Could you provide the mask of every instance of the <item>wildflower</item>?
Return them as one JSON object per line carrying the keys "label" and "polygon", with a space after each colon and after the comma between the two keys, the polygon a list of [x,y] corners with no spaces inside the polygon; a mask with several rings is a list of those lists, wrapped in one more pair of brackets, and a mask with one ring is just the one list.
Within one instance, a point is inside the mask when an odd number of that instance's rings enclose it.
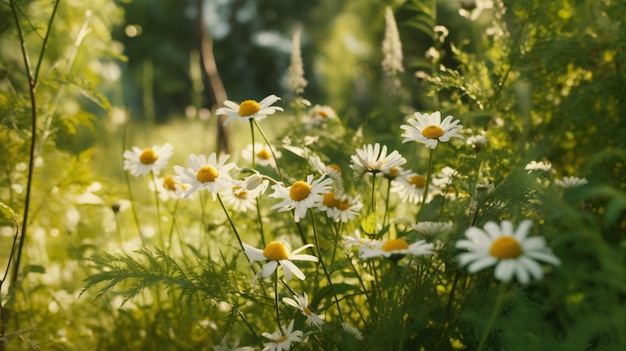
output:
{"label": "wildflower", "polygon": [[361,332],[353,326],[346,322],[342,322],[342,328],[344,332],[352,336],[357,340],[363,340],[363,337]]}
{"label": "wildflower", "polygon": [[459,14],[462,16],[474,21],[479,17],[483,10],[493,8],[493,0],[461,0],[460,3]]}
{"label": "wildflower", "polygon": [[[254,160],[257,165],[268,167],[276,167],[276,161],[274,158],[274,156],[279,159],[282,155],[282,153],[274,148],[270,148],[268,145],[260,143],[254,143]],[[253,144],[248,144],[245,149],[242,150],[242,156],[247,162],[252,163],[253,157]]]}
{"label": "wildflower", "polygon": [[[413,172],[409,172],[404,174],[392,181],[391,187],[390,191],[398,194],[401,200],[405,202],[417,204],[424,196],[426,185],[426,178]],[[429,201],[432,197],[433,193],[429,193]]]}
{"label": "wildflower", "polygon": [[190,154],[188,161],[190,169],[186,169],[180,166],[175,166],[174,169],[179,176],[173,179],[189,187],[183,196],[186,200],[192,194],[199,190],[208,189],[212,194],[214,200],[218,190],[229,189],[232,183],[232,178],[228,172],[235,167],[235,163],[225,163],[230,155],[221,155],[218,160],[215,153],[211,153],[207,159],[204,155],[200,155]]}
{"label": "wildflower", "polygon": [[301,31],[302,30],[298,29],[294,32],[292,40],[291,63],[288,69],[289,74],[286,82],[289,87],[298,95],[303,93],[305,88],[308,83],[304,76],[303,62],[301,54],[301,48],[300,43]]}
{"label": "wildflower", "polygon": [[418,112],[414,113],[415,119],[409,119],[408,122],[411,125],[402,125],[401,128],[406,131],[402,135],[404,138],[402,142],[415,141],[422,143],[431,149],[435,149],[439,141],[446,142],[452,137],[463,139],[459,132],[463,127],[458,119],[455,121],[453,116],[449,115],[442,122],[440,112],[438,111],[431,114],[422,114]]}
{"label": "wildflower", "polygon": [[[244,180],[233,180],[231,189],[222,191],[222,198],[225,203],[233,208],[234,211],[240,212],[245,212],[256,208],[256,199],[265,192],[269,184],[269,180],[263,180],[260,175],[254,174]],[[259,184],[252,185],[258,180]],[[256,178],[261,178],[260,181]]]}
{"label": "wildflower", "polygon": [[354,197],[344,194],[339,194],[337,195],[331,191],[324,195],[322,203],[320,206],[320,211],[326,211],[327,217],[333,219],[337,222],[341,221],[344,223],[354,219],[363,206],[360,195],[359,193]]}
{"label": "wildflower", "polygon": [[156,178],[155,180],[156,189],[152,189],[157,191],[161,200],[166,201],[170,199],[181,199],[188,187],[188,186],[177,181],[171,176],[167,176],[163,178]]}
{"label": "wildflower", "polygon": [[291,280],[292,274],[301,280],[305,280],[305,274],[291,261],[306,261],[317,262],[318,258],[314,256],[305,254],[297,254],[314,245],[307,244],[292,252],[288,243],[284,241],[277,241],[271,242],[266,246],[264,250],[258,249],[244,243],[245,252],[251,262],[263,261],[270,260],[264,266],[262,270],[259,274],[265,278],[269,277],[276,269],[279,264],[283,269],[287,280]]}
{"label": "wildflower", "polygon": [[585,178],[573,177],[566,177],[568,176],[564,177],[560,180],[555,180],[555,184],[567,189],[577,187],[588,183],[588,182]]}
{"label": "wildflower", "polygon": [[445,232],[452,231],[452,222],[437,222],[425,221],[423,222],[419,222],[413,225],[413,229],[417,232],[422,234],[426,236],[433,236]]}
{"label": "wildflower", "polygon": [[363,259],[367,259],[377,257],[384,257],[389,258],[393,255],[398,255],[403,256],[409,254],[416,256],[420,256],[432,254],[433,244],[431,243],[426,243],[425,240],[420,240],[409,245],[402,237],[397,239],[389,239],[383,242],[379,242],[378,245],[372,246],[361,246],[359,249],[359,256]]}
{"label": "wildflower", "polygon": [[332,119],[338,118],[335,112],[331,107],[324,105],[319,105],[315,104],[308,112],[308,122],[311,124],[318,125],[326,122]]}
{"label": "wildflower", "polygon": [[321,203],[323,199],[323,194],[329,192],[332,180],[324,175],[317,179],[313,180],[314,175],[308,175],[306,181],[297,181],[289,187],[285,187],[281,184],[276,184],[271,187],[275,191],[269,196],[284,200],[279,203],[272,206],[271,209],[279,209],[279,212],[294,210],[295,221],[299,222],[300,218],[305,217],[308,209],[318,207]]}
{"label": "wildflower", "polygon": [[403,60],[402,45],[393,12],[390,7],[386,7],[385,12],[385,36],[382,45],[382,50],[384,57],[382,64],[384,71],[390,76],[394,76],[396,73],[404,71],[402,60]]}
{"label": "wildflower", "polygon": [[255,349],[252,347],[246,346],[242,347],[238,347],[239,345],[240,339],[238,338],[235,340],[232,347],[229,347],[227,341],[226,337],[224,337],[220,345],[211,345],[211,348],[215,351],[252,351]]}
{"label": "wildflower", "polygon": [[479,134],[471,136],[467,139],[466,143],[478,151],[484,146],[488,143],[488,138],[485,131],[481,130]]}
{"label": "wildflower", "polygon": [[132,176],[144,176],[152,171],[154,175],[158,175],[162,169],[166,167],[170,158],[173,154],[173,146],[167,143],[161,146],[155,145],[150,148],[142,150],[138,147],[134,146],[131,150],[127,150],[123,152],[124,160],[124,170],[128,170]]}
{"label": "wildflower", "polygon": [[444,167],[441,172],[433,175],[433,181],[432,179],[433,184],[440,188],[444,190],[448,188],[452,182],[453,178],[459,173],[456,170],[450,167]]}
{"label": "wildflower", "polygon": [[223,104],[228,107],[219,108],[216,112],[219,115],[227,115],[228,117],[224,122],[225,125],[234,119],[248,120],[252,119],[259,120],[263,120],[269,115],[273,114],[277,111],[283,111],[282,107],[270,106],[281,99],[275,95],[270,95],[259,102],[252,100],[244,100],[241,104],[237,104],[233,101],[227,100]]}
{"label": "wildflower", "polygon": [[436,40],[440,42],[441,43],[443,43],[449,34],[449,31],[447,27],[441,25],[438,25],[434,26],[433,31],[435,35]]}
{"label": "wildflower", "polygon": [[295,294],[293,299],[285,297],[281,300],[285,303],[300,310],[307,319],[307,325],[314,325],[320,328],[324,323],[324,315],[318,315],[312,311],[309,305],[308,297],[305,291],[302,295]]}
{"label": "wildflower", "polygon": [[546,245],[544,237],[538,237],[526,238],[533,223],[532,220],[523,220],[515,231],[510,221],[502,221],[500,225],[491,221],[486,223],[483,230],[476,227],[470,227],[464,232],[468,240],[459,240],[456,244],[456,248],[467,249],[471,251],[458,255],[458,259],[461,266],[469,265],[468,269],[471,274],[495,265],[495,278],[504,282],[508,282],[515,276],[520,283],[525,284],[529,282],[531,276],[539,281],[543,276],[543,270],[537,261],[541,261],[555,265],[561,264],[559,260]]}
{"label": "wildflower", "polygon": [[[297,342],[302,342],[303,332],[298,330],[293,330],[294,325],[294,321],[293,319],[287,327],[284,325],[272,334],[265,332],[261,335],[273,341],[264,345],[265,347],[262,351],[286,351],[290,349],[292,343]],[[282,332],[284,329],[285,335],[283,336]]]}
{"label": "wildflower", "polygon": [[325,174],[333,180],[333,187],[337,190],[343,190],[343,183],[341,173],[342,173],[341,169],[338,165],[334,164],[330,164],[326,165],[318,155],[312,155],[308,157],[308,162],[312,169],[316,171],[320,174]]}
{"label": "wildflower", "polygon": [[538,162],[533,160],[525,166],[525,170],[529,171],[529,173],[530,173],[534,171],[547,171],[545,172],[551,171],[552,167],[550,162],[544,161],[540,161]]}
{"label": "wildflower", "polygon": [[356,149],[356,155],[351,155],[351,167],[353,170],[355,179],[361,178],[366,173],[376,175],[379,173],[389,173],[392,168],[401,166],[406,163],[406,159],[401,156],[395,149],[387,156],[387,148],[385,145],[381,147],[379,143],[365,145],[360,149]]}
{"label": "wildflower", "polygon": [[372,247],[377,245],[378,241],[367,238],[362,238],[360,234],[360,233],[359,229],[355,230],[355,236],[353,237],[344,235],[343,237],[345,241],[344,243],[344,247],[346,248],[350,248],[356,245],[359,249],[362,246],[372,246]]}

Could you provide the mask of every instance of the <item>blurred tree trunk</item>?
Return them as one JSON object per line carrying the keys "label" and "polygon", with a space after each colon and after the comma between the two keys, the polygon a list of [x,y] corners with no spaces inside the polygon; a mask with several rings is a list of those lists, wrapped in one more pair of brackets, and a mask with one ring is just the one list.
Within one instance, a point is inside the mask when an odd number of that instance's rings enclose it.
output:
{"label": "blurred tree trunk", "polygon": [[[205,0],[197,0],[197,11],[198,15],[197,26],[201,57],[204,73],[205,87],[208,95],[211,111],[219,108],[227,98],[227,95],[218,71],[213,52],[213,41],[204,17],[203,5]],[[229,147],[227,131],[223,124],[226,116],[218,116],[217,121],[217,145],[218,153],[229,153]]]}

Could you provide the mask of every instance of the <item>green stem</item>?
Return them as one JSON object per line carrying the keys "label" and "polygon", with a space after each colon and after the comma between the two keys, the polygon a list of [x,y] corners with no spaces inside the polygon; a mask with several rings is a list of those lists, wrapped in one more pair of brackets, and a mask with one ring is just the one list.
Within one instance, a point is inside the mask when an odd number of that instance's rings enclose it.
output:
{"label": "green stem", "polygon": [[431,148],[430,150],[428,167],[426,180],[424,192],[418,216],[418,221],[424,220],[423,219],[423,212],[426,204],[426,200],[428,196],[429,190],[429,185],[431,180],[432,172],[432,167],[434,155],[434,149]]}
{"label": "green stem", "polygon": [[[128,172],[124,172],[126,184],[127,185],[129,200],[131,204],[131,208],[133,216],[142,244],[146,244],[144,238],[142,234],[139,220],[136,209],[136,204],[133,196],[129,173]],[[122,143],[122,149],[125,150],[126,148],[126,138],[127,126],[126,124],[123,130]]]}
{"label": "green stem", "polygon": [[38,82],[38,78],[44,55],[44,53],[48,46],[48,42],[53,23],[58,7],[60,0],[56,0],[48,24],[47,30],[42,45],[42,49],[39,56],[35,69],[34,78],[35,83]]}
{"label": "green stem", "polygon": [[506,284],[500,284],[499,290],[493,310],[493,312],[489,320],[486,328],[481,338],[477,351],[482,351],[486,343],[487,339],[500,312],[504,298],[506,288]]}
{"label": "green stem", "polygon": [[273,148],[271,144],[263,131],[260,127],[256,120],[252,119],[251,120],[257,128],[263,138],[265,142],[268,146],[269,148],[276,165],[276,169],[279,176],[280,181],[284,183],[284,181],[281,169]]}
{"label": "green stem", "polygon": [[388,184],[387,193],[385,201],[385,211],[383,219],[383,228],[386,226],[389,214],[389,201],[391,186],[391,179],[388,179]]}
{"label": "green stem", "polygon": [[250,130],[251,134],[251,142],[252,148],[251,163],[252,163],[251,167],[253,170],[255,169],[256,159],[255,144],[255,140],[254,125],[253,123],[254,119],[249,119]]}
{"label": "green stem", "polygon": [[371,211],[374,212],[376,211],[375,198],[375,193],[376,177],[376,173],[373,173],[372,176],[372,183],[371,202]]}
{"label": "green stem", "polygon": [[340,320],[343,322],[344,321],[338,299],[329,273],[325,265],[319,243],[316,222],[315,214],[313,209],[311,207],[310,211],[312,218],[312,223],[314,235],[315,245],[320,263],[323,269],[325,275],[332,292],[338,312]]}
{"label": "green stem", "polygon": [[274,298],[275,305],[276,319],[278,326],[278,330],[282,333],[284,334],[284,331],[282,329],[282,327],[280,319],[279,307],[278,290],[278,271],[277,269],[274,273],[274,294],[275,300]]}
{"label": "green stem", "polygon": [[155,174],[152,170],[151,173],[151,177],[153,182],[155,199],[157,216],[157,225],[159,236],[159,241],[160,239],[162,245],[165,246],[165,242],[163,236],[161,223],[160,204],[158,191]]}
{"label": "green stem", "polygon": [[226,216],[229,223],[235,234],[239,244],[242,250],[242,252],[245,252],[245,247],[244,249],[243,243],[234,223],[229,213],[229,212],[224,204],[220,194],[219,195],[219,191],[217,194],[217,198]]}

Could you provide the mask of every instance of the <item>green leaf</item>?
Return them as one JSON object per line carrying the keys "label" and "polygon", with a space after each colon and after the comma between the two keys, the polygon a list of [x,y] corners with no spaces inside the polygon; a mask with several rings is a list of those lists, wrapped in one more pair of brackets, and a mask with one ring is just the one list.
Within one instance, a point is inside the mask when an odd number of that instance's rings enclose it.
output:
{"label": "green leaf", "polygon": [[40,265],[30,265],[28,266],[28,270],[29,272],[38,273],[45,273],[46,271],[45,267]]}

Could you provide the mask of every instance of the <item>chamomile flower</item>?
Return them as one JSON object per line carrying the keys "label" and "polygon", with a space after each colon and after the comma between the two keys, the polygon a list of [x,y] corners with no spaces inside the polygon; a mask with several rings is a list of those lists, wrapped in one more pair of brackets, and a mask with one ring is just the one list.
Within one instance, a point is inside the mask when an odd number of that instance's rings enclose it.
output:
{"label": "chamomile flower", "polygon": [[[424,196],[426,185],[426,177],[417,174],[409,171],[408,173],[404,174],[392,181],[390,191],[393,193],[397,193],[402,201],[406,203],[412,203],[416,204],[420,202]],[[430,192],[427,201],[431,200],[434,192]]]}
{"label": "chamomile flower", "polygon": [[478,151],[488,143],[488,138],[486,132],[483,130],[481,130],[480,133],[469,137],[466,141],[466,143],[476,150]]}
{"label": "chamomile flower", "polygon": [[216,153],[211,153],[207,159],[204,155],[200,155],[190,154],[188,161],[190,168],[188,169],[176,165],[174,169],[179,176],[173,179],[189,187],[183,197],[187,198],[198,190],[208,189],[212,194],[215,200],[218,190],[231,189],[232,179],[228,172],[235,167],[235,163],[226,163],[230,155],[221,155],[218,160]]}
{"label": "chamomile flower", "polygon": [[274,192],[268,196],[275,198],[282,199],[280,203],[273,205],[270,209],[277,209],[281,212],[285,211],[294,210],[294,216],[296,222],[305,217],[308,209],[318,207],[321,203],[323,199],[323,194],[327,193],[330,189],[330,185],[334,181],[324,175],[314,180],[314,175],[308,175],[306,181],[297,181],[289,187],[279,184],[272,185]]}
{"label": "chamomile flower", "polygon": [[337,117],[336,113],[331,107],[324,105],[315,105],[309,110],[307,115],[308,117],[308,123],[314,125],[319,125],[327,122],[332,119],[336,119]]}
{"label": "chamomile flower", "polygon": [[354,178],[357,179],[361,178],[365,173],[369,174],[376,175],[382,172],[384,174],[388,173],[392,168],[401,166],[406,163],[406,159],[404,158],[395,150],[388,154],[386,145],[381,146],[379,143],[365,145],[360,149],[356,149],[356,155],[351,155],[351,167],[354,172]]}
{"label": "chamomile flower", "polygon": [[280,100],[279,96],[271,95],[258,102],[254,100],[246,100],[239,104],[229,100],[224,101],[225,107],[219,108],[215,113],[219,115],[226,115],[229,117],[224,121],[224,125],[235,119],[242,120],[251,120],[249,119],[262,120],[264,119],[269,115],[273,114],[277,111],[283,111],[282,107],[273,106],[271,105]]}
{"label": "chamomile flower", "polygon": [[274,158],[274,156],[280,160],[282,153],[274,148],[270,149],[270,146],[260,143],[254,143],[254,155],[253,154],[253,149],[252,144],[248,144],[245,149],[242,150],[242,156],[248,163],[252,163],[253,157],[254,156],[254,160],[257,165],[269,167],[276,167],[276,161]]}
{"label": "chamomile flower", "polygon": [[418,112],[414,113],[415,118],[408,120],[409,125],[402,125],[400,128],[406,131],[402,134],[404,138],[402,142],[416,141],[422,143],[431,149],[435,149],[440,141],[447,142],[453,137],[464,139],[459,133],[463,127],[458,119],[455,120],[453,116],[449,115],[442,122],[440,112],[438,111],[431,114],[422,114]]}
{"label": "chamomile flower", "polygon": [[162,169],[166,167],[170,158],[173,154],[173,146],[168,143],[161,146],[157,145],[153,145],[152,148],[143,149],[143,150],[136,146],[132,147],[132,149],[124,151],[124,170],[128,170],[132,176],[144,176],[152,171],[154,175],[158,175]]}
{"label": "chamomile flower", "polygon": [[254,347],[247,346],[239,347],[240,339],[236,338],[234,342],[232,347],[228,346],[227,340],[224,336],[220,345],[211,345],[211,348],[215,351],[254,351]]}
{"label": "chamomile flower", "polygon": [[163,178],[155,178],[156,190],[159,194],[159,198],[163,201],[166,201],[170,199],[175,199],[173,200],[181,199],[188,187],[188,186],[177,181],[171,176],[167,176]]}
{"label": "chamomile flower", "polygon": [[559,180],[559,179],[555,180],[555,184],[562,187],[567,189],[577,187],[588,183],[588,182],[585,178],[573,177],[568,177],[566,176]]}
{"label": "chamomile flower", "polygon": [[341,221],[341,222],[345,223],[355,218],[363,206],[361,200],[360,193],[353,197],[345,194],[335,193],[331,191],[324,195],[322,203],[319,208],[321,211],[325,211],[328,218],[330,218],[337,222]]}
{"label": "chamomile flower", "polygon": [[[233,180],[230,191],[224,189],[221,193],[223,201],[235,211],[240,212],[245,212],[256,208],[256,199],[265,192],[269,184],[269,180],[263,180],[261,176],[256,174],[254,174],[244,180]],[[261,178],[259,184],[252,184],[257,182],[257,178]]]}
{"label": "chamomile flower", "polygon": [[424,221],[416,223],[412,226],[415,231],[425,236],[429,237],[434,236],[441,233],[448,232],[452,230],[452,222],[440,222]]}
{"label": "chamomile flower", "polygon": [[344,247],[346,248],[350,248],[354,246],[358,248],[365,245],[365,246],[369,246],[374,247],[378,245],[378,241],[376,240],[371,239],[363,237],[361,237],[361,232],[357,229],[354,236],[349,236],[345,235],[343,236],[344,242]]}
{"label": "chamomile flower", "polygon": [[537,260],[554,265],[559,265],[560,261],[546,245],[544,237],[526,237],[533,223],[532,220],[523,220],[515,231],[510,221],[502,221],[500,225],[491,221],[486,223],[483,230],[476,227],[470,227],[464,232],[467,239],[459,240],[456,244],[457,248],[470,250],[457,256],[460,266],[468,266],[468,271],[473,274],[487,267],[495,266],[495,279],[504,282],[509,282],[515,276],[520,283],[526,284],[530,281],[531,277],[540,280],[543,276],[544,272]]}
{"label": "chamomile flower", "polygon": [[403,238],[397,238],[379,242],[379,244],[374,246],[361,246],[359,249],[359,255],[361,259],[366,259],[378,257],[384,257],[389,258],[396,255],[403,256],[408,254],[418,256],[428,255],[433,253],[433,243],[428,243],[424,240],[420,240],[409,245]]}
{"label": "chamomile flower", "polygon": [[306,254],[298,254],[308,248],[314,246],[311,244],[307,244],[292,252],[288,243],[284,241],[276,241],[268,243],[264,250],[256,248],[244,243],[245,253],[251,262],[264,261],[269,261],[264,265],[262,271],[258,273],[265,278],[269,277],[275,271],[279,264],[283,268],[286,280],[291,280],[293,274],[301,280],[305,280],[305,274],[291,261],[305,261],[318,262],[318,258],[314,256]]}
{"label": "chamomile flower", "polygon": [[[288,326],[283,326],[273,333],[262,332],[262,336],[268,339],[272,340],[272,342],[266,343],[263,351],[286,351],[290,350],[292,343],[298,342],[302,342],[303,338],[303,332],[299,330],[294,330],[294,320],[292,320]],[[282,331],[285,332],[284,336]]]}
{"label": "chamomile flower", "polygon": [[313,325],[320,328],[324,323],[324,315],[318,315],[314,312],[312,310],[309,305],[308,297],[305,291],[302,295],[295,294],[293,299],[286,297],[283,298],[282,301],[287,304],[300,310],[307,319],[307,325]]}
{"label": "chamomile flower", "polygon": [[533,160],[525,166],[525,170],[529,171],[529,173],[533,172],[534,171],[543,171],[548,172],[552,170],[552,166],[550,162],[544,161],[540,161],[538,162]]}
{"label": "chamomile flower", "polygon": [[343,182],[341,174],[342,174],[341,168],[335,164],[330,164],[326,165],[319,156],[315,155],[310,155],[308,158],[308,162],[312,169],[316,171],[320,174],[325,174],[333,180],[333,188],[342,192],[343,188]]}

